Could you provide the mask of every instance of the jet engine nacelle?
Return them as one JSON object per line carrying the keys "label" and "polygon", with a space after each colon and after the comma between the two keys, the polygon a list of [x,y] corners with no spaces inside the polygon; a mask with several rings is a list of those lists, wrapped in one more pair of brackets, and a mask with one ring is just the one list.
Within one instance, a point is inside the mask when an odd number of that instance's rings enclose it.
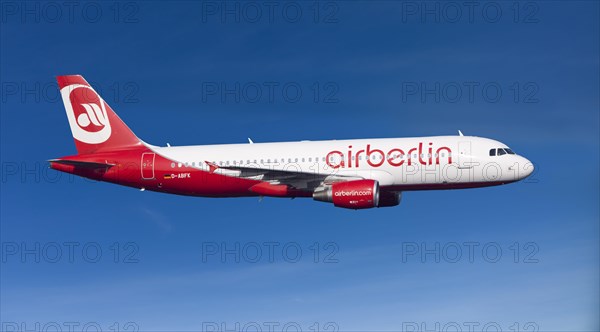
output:
{"label": "jet engine nacelle", "polygon": [[337,207],[353,209],[364,209],[378,206],[379,202],[379,185],[377,181],[373,180],[355,180],[357,181],[338,182],[314,192],[313,197],[315,200],[327,202],[331,202]]}
{"label": "jet engine nacelle", "polygon": [[399,205],[401,200],[402,194],[401,192],[397,192],[381,191],[379,197],[379,202],[378,207],[386,207],[395,206]]}
{"label": "jet engine nacelle", "polygon": [[352,209],[364,209],[376,207],[386,207],[399,205],[401,198],[401,192],[380,191],[378,181],[374,180],[356,180],[354,181],[332,183],[332,185],[316,190],[313,194],[314,199],[320,201],[333,203],[337,207]]}
{"label": "jet engine nacelle", "polygon": [[379,186],[378,181],[372,180],[354,180],[356,181],[341,182],[337,182],[313,193],[313,198],[318,201],[331,202],[337,207],[353,209],[363,209],[376,207],[379,203]]}

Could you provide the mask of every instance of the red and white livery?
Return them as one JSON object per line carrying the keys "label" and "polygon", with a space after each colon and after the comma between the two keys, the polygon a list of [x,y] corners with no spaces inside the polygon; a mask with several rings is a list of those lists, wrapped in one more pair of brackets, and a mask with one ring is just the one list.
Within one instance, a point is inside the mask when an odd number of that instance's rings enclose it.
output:
{"label": "red and white livery", "polygon": [[530,161],[516,154],[503,143],[491,139],[459,135],[430,137],[257,143],[195,146],[161,147],[148,144],[139,139],[80,75],[58,76],[58,83],[77,150],[76,155],[49,160],[53,169],[101,181],[105,181],[141,189],[183,195],[214,197],[268,196],[277,197],[311,197],[343,208],[360,209],[399,205],[402,191],[470,188],[498,185],[518,181],[530,175],[535,169]]}

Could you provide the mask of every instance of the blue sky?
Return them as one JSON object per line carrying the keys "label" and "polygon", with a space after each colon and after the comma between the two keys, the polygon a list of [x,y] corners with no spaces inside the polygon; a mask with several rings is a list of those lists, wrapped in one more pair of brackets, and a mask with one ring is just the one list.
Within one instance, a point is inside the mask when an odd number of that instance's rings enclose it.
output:
{"label": "blue sky", "polygon": [[[599,3],[591,1],[562,1],[521,3],[487,2],[475,7],[471,19],[463,2],[298,2],[279,3],[271,13],[267,2],[231,3],[224,13],[221,2],[82,2],[70,10],[61,2],[3,2],[0,31],[2,184],[0,236],[2,243],[0,318],[4,329],[27,328],[91,324],[105,330],[194,330],[255,329],[281,331],[286,325],[307,330],[439,330],[453,326],[483,328],[593,331],[599,329]],[[537,171],[528,181],[499,187],[457,191],[407,192],[399,207],[351,212],[307,199],[212,199],[171,196],[74,178],[48,170],[45,160],[76,153],[61,102],[56,98],[55,75],[83,74],[139,137],[155,145],[238,143],[250,136],[255,142],[454,134],[460,128],[465,134],[497,138],[535,163]]]}

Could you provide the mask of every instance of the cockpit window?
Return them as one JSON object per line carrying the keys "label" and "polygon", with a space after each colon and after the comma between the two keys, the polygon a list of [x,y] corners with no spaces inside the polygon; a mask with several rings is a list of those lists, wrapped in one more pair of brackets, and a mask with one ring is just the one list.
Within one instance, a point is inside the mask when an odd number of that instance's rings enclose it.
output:
{"label": "cockpit window", "polygon": [[495,149],[490,149],[489,151],[489,155],[492,156],[501,156],[507,154],[515,155],[516,153],[512,150],[509,148],[497,148]]}

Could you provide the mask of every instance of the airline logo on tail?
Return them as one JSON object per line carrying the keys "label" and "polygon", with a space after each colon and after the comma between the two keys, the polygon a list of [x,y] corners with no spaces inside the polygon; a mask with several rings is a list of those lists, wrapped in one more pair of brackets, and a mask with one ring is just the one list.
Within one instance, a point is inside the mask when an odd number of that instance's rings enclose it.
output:
{"label": "airline logo on tail", "polygon": [[102,98],[89,86],[78,84],[73,84],[61,88],[61,94],[66,110],[67,115],[74,139],[89,144],[99,144],[105,142],[111,136],[111,128],[106,109],[106,104]]}

